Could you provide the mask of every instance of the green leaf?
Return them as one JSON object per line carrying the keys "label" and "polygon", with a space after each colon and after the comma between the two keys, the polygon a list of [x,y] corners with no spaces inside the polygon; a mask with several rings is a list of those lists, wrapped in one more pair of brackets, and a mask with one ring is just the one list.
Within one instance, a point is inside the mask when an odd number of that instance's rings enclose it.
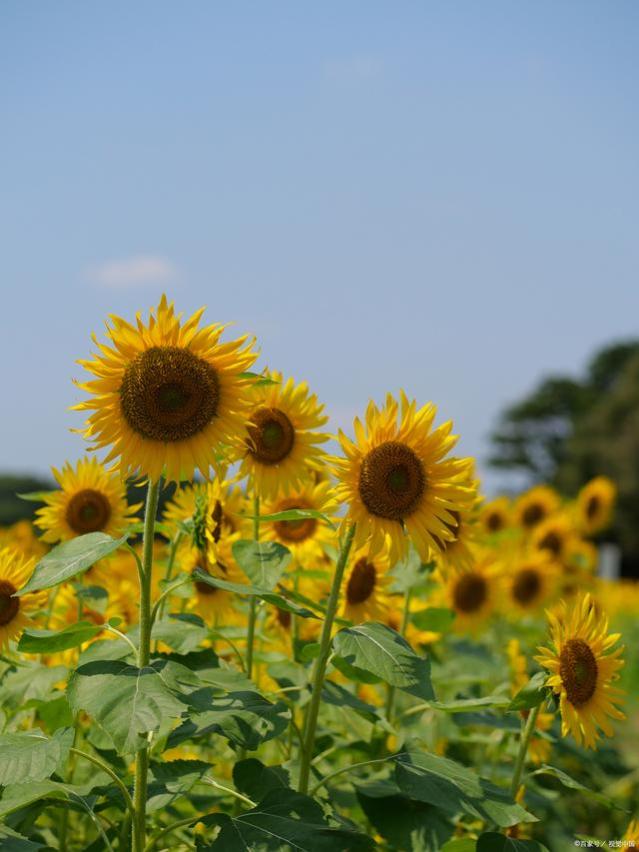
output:
{"label": "green leaf", "polygon": [[185,710],[184,705],[167,686],[154,667],[137,668],[120,660],[104,661],[97,660],[80,666],[70,679],[67,691],[70,706],[76,712],[83,710],[92,716],[110,738],[118,754],[125,754],[137,751],[147,743],[146,735],[150,732],[157,732],[162,725],[170,727],[172,718],[179,718]]}
{"label": "green leaf", "polygon": [[3,852],[36,852],[36,850],[44,849],[45,845],[39,842],[30,840],[7,826],[0,825],[0,849]]}
{"label": "green leaf", "polygon": [[168,793],[183,794],[189,791],[206,773],[211,771],[212,765],[201,760],[193,759],[178,759],[161,762],[151,762],[150,769],[153,779],[162,784]]}
{"label": "green leaf", "polygon": [[49,497],[52,492],[46,491],[35,491],[37,492],[16,493],[16,497],[22,500],[31,502],[44,503],[47,497]]}
{"label": "green leaf", "polygon": [[403,593],[417,588],[423,586],[426,582],[435,565],[435,562],[423,563],[417,552],[413,546],[411,546],[405,558],[396,564],[393,568],[391,573],[393,577],[392,591]]}
{"label": "green leaf", "polygon": [[44,700],[31,699],[24,705],[25,709],[36,708],[38,719],[44,723],[45,728],[48,733],[52,733],[63,727],[71,727],[73,724],[73,716],[70,710],[65,693],[53,693]]}
{"label": "green leaf", "polygon": [[477,839],[476,852],[548,852],[547,848],[538,842],[533,840],[522,840],[510,837],[494,832],[485,832]]}
{"label": "green leaf", "polygon": [[186,654],[196,650],[208,637],[209,633],[208,629],[201,618],[195,614],[183,613],[185,614],[171,613],[168,617],[154,623],[152,631],[152,639],[162,641],[177,653]]}
{"label": "green leaf", "polygon": [[15,594],[19,596],[27,593],[50,588],[88,570],[95,562],[116,550],[127,540],[128,533],[117,540],[101,532],[94,532],[81,536],[60,544],[43,557],[37,564],[31,577],[27,584]]}
{"label": "green leaf", "polygon": [[453,834],[453,824],[436,808],[428,804],[412,800],[401,794],[393,780],[372,783],[356,788],[358,800],[367,818],[379,833],[394,849],[417,850],[421,852],[439,852],[443,844]]}
{"label": "green leaf", "polygon": [[248,758],[237,762],[233,769],[233,780],[237,789],[255,801],[260,802],[266,794],[275,789],[289,789],[289,773],[281,767],[267,767],[259,760],[255,758]]}
{"label": "green leaf", "polygon": [[278,542],[269,541],[263,542],[240,540],[233,544],[232,549],[233,555],[239,566],[254,586],[268,592],[273,590],[291,560],[291,554],[289,550]]}
{"label": "green leaf", "polygon": [[49,780],[12,784],[4,788],[0,802],[0,819],[37,801],[43,809],[49,799],[59,799],[66,800],[70,798],[70,794],[77,796],[89,795],[91,789],[91,785],[78,786],[65,784]]}
{"label": "green leaf", "polygon": [[322,692],[322,702],[328,704],[339,707],[349,707],[368,721],[373,723],[380,724],[387,729],[388,726],[379,709],[363,701],[354,694],[342,686],[331,681],[326,680]]}
{"label": "green leaf", "polygon": [[264,375],[250,371],[246,371],[239,374],[240,378],[253,380],[253,386],[255,387],[280,384],[279,381]]}
{"label": "green leaf", "polygon": [[445,632],[450,628],[455,619],[455,612],[447,608],[442,608],[430,607],[416,612],[411,615],[411,620],[414,625],[421,630],[436,632]]}
{"label": "green leaf", "polygon": [[333,646],[338,657],[348,665],[373,676],[414,696],[427,700],[435,699],[430,679],[430,665],[427,659],[416,654],[400,634],[383,624],[371,622],[340,630],[333,639]]}
{"label": "green leaf", "polygon": [[95,625],[88,622],[77,622],[60,631],[40,630],[26,628],[18,643],[18,650],[24,653],[36,654],[41,653],[52,653],[59,652],[82,645],[104,629],[101,625]]}
{"label": "green leaf", "polygon": [[42,700],[48,697],[57,683],[66,679],[68,671],[66,667],[62,666],[49,667],[42,665],[24,666],[5,676],[2,683],[2,706],[11,709],[16,709],[31,699]]}
{"label": "green leaf", "polygon": [[7,733],[0,735],[0,786],[31,781],[42,781],[49,777],[65,763],[73,742],[73,730],[68,728],[57,730],[51,738],[38,733],[32,732]]}
{"label": "green leaf", "polygon": [[250,849],[271,850],[275,852],[290,848],[299,852],[336,852],[340,850],[356,852],[375,848],[373,840],[361,834],[349,830],[329,827],[325,820],[321,806],[311,798],[285,789],[273,789],[263,798],[258,807],[235,816],[224,814],[211,814],[203,817],[202,822],[207,826],[220,826],[220,833],[212,843],[201,843],[198,848],[203,852],[246,852]]}
{"label": "green leaf", "polygon": [[336,524],[326,514],[316,510],[308,509],[290,509],[280,512],[259,516],[260,522],[298,521],[309,519],[315,519],[320,520],[327,524],[331,529],[336,529]]}
{"label": "green leaf", "polygon": [[509,705],[510,699],[504,695],[491,695],[477,698],[466,698],[453,700],[446,702],[431,701],[430,703],[433,708],[449,713],[469,712],[482,709],[486,707],[505,707]]}
{"label": "green leaf", "polygon": [[615,808],[623,810],[623,807],[612,799],[596,791],[594,791],[570,776],[562,770],[544,763],[541,767],[529,773],[529,777],[544,776],[548,776],[552,777],[558,781],[566,788],[582,792],[610,808]]}
{"label": "green leaf", "polygon": [[298,606],[289,599],[288,592],[286,597],[281,593],[272,592],[252,585],[232,583],[209,574],[198,568],[192,574],[193,579],[233,593],[250,597],[256,597],[266,602],[304,618],[318,618],[311,610]]}
{"label": "green leaf", "polygon": [[402,753],[396,757],[395,778],[401,791],[410,798],[433,805],[450,814],[465,813],[474,817],[491,821],[503,828],[521,822],[531,822],[537,819],[515,802],[507,791],[478,776],[470,769],[449,759],[428,753]]}
{"label": "green leaf", "polygon": [[528,682],[514,697],[509,704],[508,711],[518,711],[527,709],[531,709],[542,703],[546,696],[547,692],[545,685],[548,676],[546,672],[538,672],[530,678]]}

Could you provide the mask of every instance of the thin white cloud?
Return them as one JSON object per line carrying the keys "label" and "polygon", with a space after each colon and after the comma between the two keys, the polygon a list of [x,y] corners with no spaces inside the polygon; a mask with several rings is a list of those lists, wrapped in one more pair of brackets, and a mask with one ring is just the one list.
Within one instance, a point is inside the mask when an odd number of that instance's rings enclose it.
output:
{"label": "thin white cloud", "polygon": [[117,260],[108,261],[90,268],[87,276],[94,282],[102,286],[113,288],[123,288],[172,283],[177,279],[177,270],[173,263],[163,257],[150,255],[141,255]]}

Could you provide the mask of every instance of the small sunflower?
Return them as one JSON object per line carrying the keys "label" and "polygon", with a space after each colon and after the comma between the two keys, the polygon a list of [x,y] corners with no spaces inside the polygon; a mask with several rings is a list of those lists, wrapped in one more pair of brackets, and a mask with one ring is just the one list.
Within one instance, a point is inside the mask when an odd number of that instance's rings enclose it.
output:
{"label": "small sunflower", "polygon": [[529,554],[519,559],[503,575],[505,606],[507,614],[516,613],[520,615],[536,612],[548,603],[556,592],[561,570],[561,566],[556,563],[547,551],[538,551]]}
{"label": "small sunflower", "polygon": [[0,649],[5,649],[11,641],[17,638],[31,621],[34,613],[43,608],[46,603],[47,597],[46,592],[28,593],[20,597],[15,597],[16,593],[25,585],[33,572],[35,565],[35,559],[26,559],[19,553],[9,548],[0,549]]}
{"label": "small sunflower", "polygon": [[600,476],[589,481],[579,492],[576,503],[577,524],[585,535],[594,535],[608,527],[612,518],[617,490],[615,484],[608,477]]}
{"label": "small sunflower", "polygon": [[432,430],[436,409],[432,402],[419,409],[401,392],[400,404],[389,394],[384,408],[380,410],[372,401],[367,408],[365,427],[357,417],[354,422],[355,443],[340,431],[339,438],[345,457],[333,460],[339,481],[336,491],[337,498],[347,503],[350,521],[357,523],[354,546],[358,547],[370,542],[371,552],[380,552],[389,541],[392,564],[406,555],[410,539],[425,563],[442,550],[437,542],[449,542],[455,538],[450,526],[457,525],[454,513],[473,503],[475,492],[463,483],[472,468],[472,459],[444,458],[457,441],[457,436],[451,435],[452,425],[450,421]]}
{"label": "small sunflower", "polygon": [[45,531],[41,538],[46,542],[54,543],[92,532],[103,532],[114,537],[121,535],[129,525],[136,521],[135,514],[142,504],[128,506],[125,485],[117,474],[110,473],[95,459],[80,459],[75,468],[68,462],[59,470],[52,468],[53,474],[60,487],[59,491],[50,492],[45,497],[45,506],[37,510],[36,526]]}
{"label": "small sunflower", "polygon": [[501,496],[483,505],[479,514],[479,522],[483,532],[489,535],[494,535],[499,533],[506,529],[510,526],[512,519],[512,510],[511,501],[506,497]]}
{"label": "small sunflower", "polygon": [[472,569],[452,573],[446,582],[444,593],[447,605],[456,615],[453,630],[463,633],[476,633],[492,615],[498,601],[498,590],[499,570],[492,554],[478,552]]}
{"label": "small sunflower", "polygon": [[536,526],[532,535],[532,545],[534,549],[547,552],[556,559],[563,560],[571,540],[575,534],[574,527],[570,518],[566,513],[559,512],[548,517]]}
{"label": "small sunflower", "polygon": [[352,552],[346,572],[343,588],[343,598],[341,608],[341,615],[357,624],[367,621],[384,621],[388,611],[388,590],[391,580],[388,573],[390,568],[388,553],[384,552],[374,554],[365,546]]}
{"label": "small sunflower", "polygon": [[613,648],[620,638],[620,634],[608,634],[608,622],[606,617],[596,612],[590,594],[580,596],[570,608],[562,601],[556,613],[548,612],[551,634],[551,648],[539,647],[540,655],[534,658],[551,673],[547,683],[559,696],[562,721],[562,735],[572,734],[576,741],[588,748],[595,748],[600,728],[606,736],[612,736],[614,732],[607,718],[624,719],[624,715],[617,707],[623,693],[611,684],[618,679],[623,662],[620,658],[624,647]]}
{"label": "small sunflower", "polygon": [[[298,564],[311,568],[321,561],[325,553],[325,546],[334,541],[335,535],[330,526],[320,518],[310,518],[265,522],[261,524],[260,535],[266,540],[276,540],[289,549]],[[310,479],[287,494],[263,505],[260,510],[265,515],[271,515],[293,509],[318,511],[330,517],[337,511],[337,504],[333,496],[333,487],[329,481],[323,480],[316,484]]]}
{"label": "small sunflower", "polygon": [[248,477],[259,496],[268,500],[275,499],[281,492],[287,494],[308,479],[311,471],[323,467],[324,452],[317,445],[328,440],[329,435],[318,431],[328,420],[315,394],[311,394],[307,382],[296,384],[290,377],[285,383],[280,373],[272,372],[264,375],[265,383],[256,383],[252,390],[248,427],[248,435],[239,457],[241,461],[239,475]]}
{"label": "small sunflower", "polygon": [[534,487],[520,496],[516,502],[515,509],[515,517],[517,524],[529,532],[550,515],[554,513],[559,507],[559,497],[553,489],[544,485]]}
{"label": "small sunflower", "polygon": [[106,463],[117,459],[122,476],[138,473],[155,481],[163,474],[170,480],[192,479],[196,467],[206,478],[211,467],[216,465],[221,444],[232,444],[245,433],[248,387],[251,381],[242,374],[250,368],[257,356],[252,350],[252,341],[245,337],[226,343],[219,342],[225,327],[217,324],[199,328],[203,307],[182,325],[181,314],[175,314],[173,304],[163,297],[146,325],[139,314],[136,327],[116,316],[111,317],[113,326],[106,329],[111,345],[98,345],[100,350],[92,360],[78,362],[97,378],[77,385],[92,396],[74,409],[91,412],[83,435],[98,449],[111,446]]}

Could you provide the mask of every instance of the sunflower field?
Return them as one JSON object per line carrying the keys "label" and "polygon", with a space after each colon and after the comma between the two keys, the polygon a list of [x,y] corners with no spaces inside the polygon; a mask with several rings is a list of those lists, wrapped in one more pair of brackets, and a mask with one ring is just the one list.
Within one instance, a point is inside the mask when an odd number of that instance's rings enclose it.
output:
{"label": "sunflower field", "polygon": [[[205,325],[202,310],[185,320],[164,296],[156,308],[131,322],[113,315],[79,379],[78,431],[95,454],[53,470],[58,489],[21,496],[40,504],[33,517],[0,532],[0,850],[134,851],[395,850],[402,852],[559,852],[577,847],[639,848],[639,625],[639,585],[597,577],[598,537],[614,516],[615,484],[596,477],[571,501],[542,484],[514,498],[483,499],[472,459],[453,455],[457,439],[450,420],[438,421],[434,404],[413,401],[401,390],[369,405],[348,434],[332,435],[323,406],[306,384],[274,371],[253,371],[258,352],[251,336],[229,339],[224,325]],[[127,482],[137,482],[138,502],[127,501]]]}

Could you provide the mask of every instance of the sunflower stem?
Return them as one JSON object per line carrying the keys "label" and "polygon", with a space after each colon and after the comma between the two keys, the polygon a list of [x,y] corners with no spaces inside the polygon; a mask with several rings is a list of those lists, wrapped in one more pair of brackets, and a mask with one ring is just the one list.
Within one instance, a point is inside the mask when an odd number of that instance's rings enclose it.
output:
{"label": "sunflower stem", "polygon": [[304,729],[304,747],[301,754],[299,784],[299,791],[305,795],[308,791],[311,762],[322,690],[331,647],[332,629],[337,609],[342,581],[355,534],[356,526],[353,522],[349,527],[343,542],[334,574],[320,641],[320,651],[315,663],[312,681],[312,688],[311,699],[308,706]]}
{"label": "sunflower stem", "polygon": [[518,755],[515,764],[511,786],[511,794],[514,799],[519,791],[520,782],[525,763],[528,748],[536,723],[541,707],[540,703],[530,711],[526,720],[522,724],[522,728]]}
{"label": "sunflower stem", "polygon": [[[147,494],[144,525],[142,569],[140,573],[140,624],[138,658],[138,668],[143,668],[149,664],[151,639],[151,588],[154,534],[160,487],[160,480],[153,482],[149,481]],[[146,845],[146,811],[149,753],[148,741],[136,754],[134,793],[135,816],[132,822],[133,852],[143,852]]]}
{"label": "sunflower stem", "polygon": [[[250,598],[247,637],[246,669],[247,677],[252,678],[253,666],[255,632],[257,613],[257,600],[255,596]],[[260,520],[259,516],[260,506],[260,497],[255,493],[253,500],[253,537],[255,542],[259,542],[260,526]]]}
{"label": "sunflower stem", "polygon": [[[404,602],[400,632],[401,636],[405,637],[410,614],[411,588],[405,590]],[[392,724],[394,716],[394,708],[396,692],[396,688],[391,685],[388,688],[386,707],[386,717],[388,722]]]}

